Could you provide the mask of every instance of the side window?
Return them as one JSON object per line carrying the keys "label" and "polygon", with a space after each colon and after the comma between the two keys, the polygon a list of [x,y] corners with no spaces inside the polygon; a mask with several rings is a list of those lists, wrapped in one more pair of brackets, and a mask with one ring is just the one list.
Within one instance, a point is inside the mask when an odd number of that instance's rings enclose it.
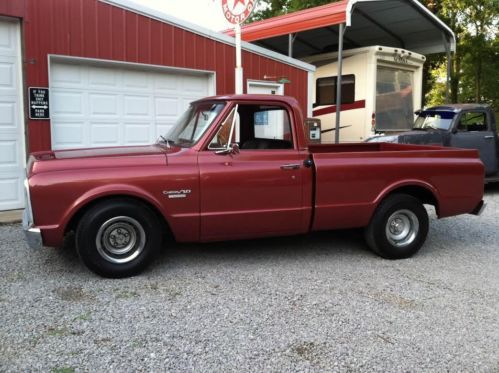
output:
{"label": "side window", "polygon": [[241,151],[250,150],[287,149],[293,149],[293,138],[291,128],[290,116],[286,107],[277,105],[238,104],[230,113],[222,123],[217,133],[211,141],[208,147],[209,150],[219,150],[227,148],[228,144],[237,143]]}
{"label": "side window", "polygon": [[[316,102],[313,106],[330,105],[336,105],[337,76],[330,77],[318,78],[316,82]],[[341,89],[342,99],[342,104],[346,104],[355,102],[355,75],[351,74],[352,75],[342,75],[342,85]]]}
{"label": "side window", "polygon": [[458,126],[458,131],[486,131],[489,129],[487,128],[486,113],[484,112],[464,112],[461,116]]}

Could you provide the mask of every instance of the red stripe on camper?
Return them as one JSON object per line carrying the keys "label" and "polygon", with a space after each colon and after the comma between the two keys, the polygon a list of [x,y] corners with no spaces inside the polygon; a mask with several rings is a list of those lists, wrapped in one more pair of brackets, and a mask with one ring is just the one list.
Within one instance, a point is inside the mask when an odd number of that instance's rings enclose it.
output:
{"label": "red stripe on camper", "polygon": [[[341,112],[356,109],[365,108],[365,100],[359,100],[349,104],[342,104],[341,107]],[[314,117],[318,116],[323,115],[334,113],[336,112],[336,105],[332,105],[334,106],[328,106],[328,107],[316,110],[313,111],[313,115]]]}

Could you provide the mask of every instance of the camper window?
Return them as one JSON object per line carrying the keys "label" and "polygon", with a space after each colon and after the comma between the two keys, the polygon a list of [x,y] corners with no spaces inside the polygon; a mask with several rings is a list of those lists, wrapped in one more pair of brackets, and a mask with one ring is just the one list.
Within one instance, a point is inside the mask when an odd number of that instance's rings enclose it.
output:
{"label": "camper window", "polygon": [[[316,102],[313,106],[330,105],[336,105],[337,76],[330,77],[318,78],[316,82]],[[344,104],[353,103],[355,100],[355,75],[352,74],[348,75],[342,75],[342,91],[341,89],[342,98],[341,103]]]}

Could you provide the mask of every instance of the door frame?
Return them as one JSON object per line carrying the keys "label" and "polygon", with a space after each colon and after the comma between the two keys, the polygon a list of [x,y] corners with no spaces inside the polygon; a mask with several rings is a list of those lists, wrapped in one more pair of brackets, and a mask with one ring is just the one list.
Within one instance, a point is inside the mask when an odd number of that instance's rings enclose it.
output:
{"label": "door frame", "polygon": [[275,81],[269,81],[253,80],[247,79],[247,93],[250,93],[250,90],[252,87],[259,86],[271,88],[276,88],[276,94],[279,95],[284,95],[284,85],[283,83],[279,83]]}

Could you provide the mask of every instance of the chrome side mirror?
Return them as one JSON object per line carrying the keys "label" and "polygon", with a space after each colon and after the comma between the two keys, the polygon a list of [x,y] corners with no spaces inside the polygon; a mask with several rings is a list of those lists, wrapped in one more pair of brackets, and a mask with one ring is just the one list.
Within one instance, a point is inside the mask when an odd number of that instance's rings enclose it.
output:
{"label": "chrome side mirror", "polygon": [[215,154],[220,155],[225,155],[232,154],[230,155],[239,154],[240,150],[239,146],[237,143],[227,144],[227,148],[220,150],[216,151]]}

